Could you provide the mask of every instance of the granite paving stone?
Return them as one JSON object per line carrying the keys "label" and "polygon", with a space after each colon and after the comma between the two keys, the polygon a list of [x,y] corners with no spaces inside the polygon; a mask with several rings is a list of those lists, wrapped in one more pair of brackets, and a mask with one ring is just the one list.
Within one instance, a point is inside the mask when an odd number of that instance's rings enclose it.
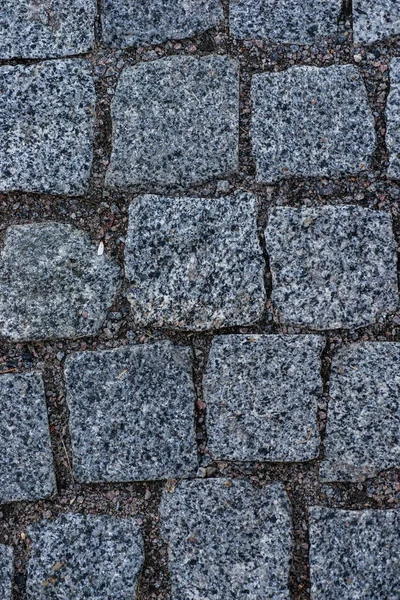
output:
{"label": "granite paving stone", "polygon": [[204,597],[210,600],[265,600],[270,597],[276,600],[289,600],[291,596],[288,587],[288,578],[291,559],[292,539],[290,504],[283,485],[278,483],[256,489],[245,481],[221,479],[187,481],[179,484],[173,493],[164,491],[160,505],[161,533],[168,546],[168,554],[172,591],[172,600],[197,600]]}
{"label": "granite paving stone", "polygon": [[393,467],[400,467],[400,344],[387,342],[375,342],[354,344],[343,349],[334,357],[330,382],[330,394],[325,442],[325,456],[320,468],[320,479],[331,481],[339,480],[350,481],[357,481],[378,475],[380,471]]}
{"label": "granite paving stone", "polygon": [[47,497],[56,492],[56,485],[50,439],[44,387],[41,375],[35,371],[26,373],[4,374],[0,375],[0,401],[2,418],[0,422],[0,482],[0,502],[4,503],[21,500],[35,500]]}
{"label": "granite paving stone", "polygon": [[400,510],[369,510],[351,511],[312,507],[310,511],[310,560],[311,582],[311,600],[396,600],[400,597]]}
{"label": "granite paving stone", "polygon": [[39,58],[68,56],[87,52],[92,48],[94,41],[94,22],[96,14],[96,0],[2,0],[2,8],[0,14],[0,59],[21,58]]}
{"label": "granite paving stone", "polygon": [[322,388],[320,355],[324,346],[324,340],[321,336],[304,335],[223,335],[214,339],[211,346],[209,361],[203,383],[204,401],[207,406],[207,423],[208,447],[213,458],[218,460],[261,461],[303,461],[317,458],[319,451],[319,437],[317,421],[318,399],[322,397]]}
{"label": "granite paving stone", "polygon": [[312,44],[322,38],[336,36],[341,6],[341,0],[308,0],[306,3],[300,0],[244,0],[230,0],[230,29],[233,36],[243,39],[261,39],[266,38],[274,42],[297,44]]}
{"label": "granite paving stone", "polygon": [[396,36],[400,35],[400,5],[398,0],[353,0],[353,28],[354,42],[357,44],[368,44],[383,40],[392,36]]}
{"label": "granite paving stone", "polygon": [[158,342],[150,345],[129,346],[107,351],[75,353],[67,358],[65,368],[73,457],[73,468],[76,479],[81,482],[122,481],[164,479],[194,475],[197,470],[197,454],[194,417],[195,398],[192,377],[192,349],[167,342]]}
{"label": "granite paving stone", "polygon": [[28,565],[27,594],[28,600],[66,600],[131,600],[136,597],[139,577],[144,558],[143,540],[138,525],[134,519],[78,514],[67,514],[50,521],[42,521],[29,526],[28,533],[31,544],[31,552]]}
{"label": "granite paving stone", "polygon": [[224,16],[220,0],[148,0],[144,2],[138,2],[134,0],[102,0],[102,6],[101,10],[103,39],[108,46],[120,48],[161,43],[168,40],[188,38],[203,32],[219,24]]}
{"label": "granite paving stone", "polygon": [[136,324],[178,329],[201,330],[228,326],[252,324],[261,318],[264,310],[265,298],[263,276],[265,264],[258,238],[256,224],[257,198],[249,194],[240,194],[217,199],[197,198],[171,198],[146,195],[137,197],[130,206],[128,232],[125,249],[125,272],[129,283],[128,298],[131,304],[133,320]]}
{"label": "granite paving stone", "polygon": [[398,303],[396,244],[393,235],[391,214],[384,211],[376,211],[356,206],[326,206],[311,208],[299,208],[277,207],[271,210],[266,231],[266,244],[270,259],[273,289],[272,294],[273,304],[278,311],[281,322],[319,329],[358,328],[374,322],[380,317],[396,310]]}
{"label": "granite paving stone", "polygon": [[387,119],[386,138],[386,143],[389,154],[388,176],[394,179],[400,179],[400,58],[393,58],[390,63],[390,89],[387,101],[386,115]]}
{"label": "granite paving stone", "polygon": [[107,311],[114,299],[119,283],[120,268],[104,254],[100,256],[87,234],[70,225],[53,222],[44,222],[12,226],[7,229],[5,244],[0,256],[0,335],[13,341],[19,341],[82,337],[96,334],[105,318]]}
{"label": "granite paving stone", "polygon": [[185,187],[219,177],[226,176],[236,171],[238,166],[238,127],[239,83],[237,62],[226,56],[213,55],[200,58],[189,56],[173,56],[124,68],[120,78],[112,105],[113,143],[111,161],[106,177],[106,187],[114,189],[130,190],[133,186],[151,187],[155,191],[154,187],[176,186]]}
{"label": "granite paving stone", "polygon": [[70,195],[84,194],[87,189],[92,161],[93,129],[95,102],[95,93],[90,64],[86,59],[70,59],[43,62],[29,65],[0,66],[0,192],[14,190]]}
{"label": "granite paving stone", "polygon": [[13,563],[13,550],[11,546],[0,545],[0,598],[3,600],[12,600]]}
{"label": "granite paving stone", "polygon": [[310,66],[296,66],[280,72],[253,75],[251,91],[253,110],[251,134],[254,155],[256,160],[257,181],[269,183],[288,177],[309,177],[338,176],[342,174],[354,174],[367,169],[375,147],[375,133],[373,116],[368,104],[366,91],[360,72],[352,65],[336,65],[325,68]]}

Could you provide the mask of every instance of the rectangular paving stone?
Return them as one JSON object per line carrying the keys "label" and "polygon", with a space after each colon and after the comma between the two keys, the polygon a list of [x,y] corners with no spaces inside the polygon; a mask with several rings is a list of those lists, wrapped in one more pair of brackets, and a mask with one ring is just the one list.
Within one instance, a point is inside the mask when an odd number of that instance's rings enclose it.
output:
{"label": "rectangular paving stone", "polygon": [[264,312],[265,298],[263,278],[265,263],[257,235],[256,219],[257,201],[253,195],[244,194],[216,199],[196,198],[171,198],[146,195],[136,198],[130,206],[128,232],[125,248],[125,274],[130,283],[127,295],[132,307],[132,316],[137,325],[148,325],[178,329],[201,330],[227,326],[251,324],[259,320]]}
{"label": "rectangular paving stone", "polygon": [[159,342],[154,344],[123,347],[111,351],[83,352],[70,355],[65,362],[65,371],[68,404],[70,411],[70,428],[73,456],[73,469],[76,479],[81,482],[124,481],[164,479],[194,475],[197,470],[197,453],[194,417],[195,396],[192,375],[192,354],[189,348],[176,346],[169,342]]}
{"label": "rectangular paving stone", "polygon": [[313,208],[301,208],[277,207],[271,210],[265,234],[267,251],[269,253],[273,284],[272,299],[282,323],[304,326],[319,329],[357,328],[373,323],[381,316],[397,310],[398,302],[396,244],[393,235],[391,214],[383,211],[376,211],[356,206],[325,206]]}
{"label": "rectangular paving stone", "polygon": [[324,346],[324,340],[321,336],[263,335],[222,335],[212,341],[209,360],[203,382],[204,400],[207,406],[207,423],[208,447],[213,458],[219,460],[260,461],[304,461],[318,457],[320,443],[317,421],[318,399],[322,397],[322,388],[320,355]]}
{"label": "rectangular paving stone", "polygon": [[0,421],[0,503],[4,503],[21,500],[36,500],[48,497],[56,491],[56,482],[54,472],[44,388],[41,374],[34,372],[13,374],[4,374],[0,376],[0,403],[2,417]]}
{"label": "rectangular paving stone", "polygon": [[191,37],[219,24],[223,17],[222,5],[219,0],[148,0],[142,3],[135,0],[102,0],[102,6],[101,10],[103,39],[107,45],[118,48],[161,43],[168,40],[186,38]]}
{"label": "rectangular paving stone", "polygon": [[31,545],[31,551],[28,564],[27,593],[28,600],[87,600],[132,600],[136,595],[139,577],[144,558],[143,540],[138,525],[134,519],[126,518],[122,519],[106,516],[69,514],[62,515],[51,521],[43,521],[28,526],[28,535]]}
{"label": "rectangular paving stone", "polygon": [[31,65],[0,66],[0,191],[19,190],[23,191],[73,195],[84,194],[88,185],[92,160],[93,130],[95,99],[94,85],[89,61],[82,59],[69,59],[43,62]]}
{"label": "rectangular paving stone", "polygon": [[172,590],[172,600],[195,600],[199,599],[216,600],[265,600],[270,597],[276,600],[289,600],[291,596],[288,587],[288,577],[291,560],[292,536],[290,504],[283,486],[278,483],[258,489],[253,488],[247,481],[220,479],[208,479],[181,482],[172,494],[164,491],[160,508],[161,532],[168,546],[168,556]]}
{"label": "rectangular paving stone", "polygon": [[361,76],[357,69],[350,65],[337,65],[324,68],[309,66],[298,66],[276,73],[264,73],[253,76],[251,91],[253,114],[251,133],[253,151],[256,161],[257,181],[269,183],[288,177],[317,177],[356,173],[367,169],[375,147],[375,133],[373,116],[368,104],[366,90]]}
{"label": "rectangular paving stone", "polygon": [[113,137],[111,162],[106,175],[106,184],[108,188],[125,190],[137,186],[149,187],[174,185],[184,187],[231,174],[238,169],[239,74],[237,62],[226,56],[210,56],[205,57],[174,56],[125,68],[120,77],[112,106]]}
{"label": "rectangular paving stone", "polygon": [[388,176],[394,179],[400,179],[400,58],[393,58],[390,63],[390,89],[387,101],[386,115],[387,119],[386,138],[386,143],[389,153],[389,157]]}
{"label": "rectangular paving stone", "polygon": [[352,0],[353,4],[353,28],[354,42],[361,44],[368,44],[385,39],[391,36],[398,36],[400,33],[400,5],[398,0]]}
{"label": "rectangular paving stone", "polygon": [[9,546],[0,545],[0,598],[3,600],[12,600],[13,594],[12,590],[13,576],[13,548]]}
{"label": "rectangular paving stone", "polygon": [[94,22],[96,14],[96,0],[2,0],[0,15],[0,59],[19,58],[39,58],[67,56],[87,52],[92,48],[94,41]]}
{"label": "rectangular paving stone", "polygon": [[311,600],[397,600],[400,596],[400,510],[372,510],[350,511],[313,507],[310,511],[310,554]]}
{"label": "rectangular paving stone", "polygon": [[333,358],[330,382],[330,393],[325,441],[325,457],[320,466],[320,477],[324,480],[358,481],[378,475],[380,471],[393,467],[400,467],[400,344],[384,342],[355,344],[344,348]]}
{"label": "rectangular paving stone", "polygon": [[333,37],[337,35],[338,21],[341,9],[341,0],[296,0],[238,0],[230,0],[230,29],[233,36],[242,39],[261,39],[266,38],[272,41],[277,42],[296,44],[310,44],[325,37]]}

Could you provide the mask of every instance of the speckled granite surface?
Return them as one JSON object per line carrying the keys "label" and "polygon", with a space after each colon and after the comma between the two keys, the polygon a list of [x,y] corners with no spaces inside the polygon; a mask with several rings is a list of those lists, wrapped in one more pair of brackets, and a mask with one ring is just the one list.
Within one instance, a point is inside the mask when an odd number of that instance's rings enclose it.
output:
{"label": "speckled granite surface", "polygon": [[388,38],[391,36],[396,36],[400,35],[400,6],[397,0],[353,0],[353,21],[354,39],[355,43],[360,44],[364,43],[368,44]]}
{"label": "speckled granite surface", "polygon": [[11,546],[0,545],[0,592],[2,600],[12,600],[12,589],[13,567],[13,550]]}

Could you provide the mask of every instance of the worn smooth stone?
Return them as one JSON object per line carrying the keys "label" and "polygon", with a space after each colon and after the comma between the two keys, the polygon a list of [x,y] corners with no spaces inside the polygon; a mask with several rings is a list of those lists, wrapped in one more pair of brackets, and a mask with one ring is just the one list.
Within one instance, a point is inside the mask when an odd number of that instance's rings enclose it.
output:
{"label": "worn smooth stone", "polygon": [[160,505],[161,533],[168,546],[168,556],[172,590],[172,600],[195,600],[201,598],[212,600],[264,600],[269,597],[278,600],[289,600],[291,596],[288,587],[288,580],[292,548],[291,511],[289,501],[282,484],[274,484],[258,490],[245,481],[221,479],[207,479],[182,482],[172,493],[164,491]]}
{"label": "worn smooth stone", "polygon": [[89,61],[82,59],[69,59],[43,62],[31,65],[0,66],[0,191],[19,190],[23,191],[70,195],[84,194],[87,189],[92,161],[94,132],[95,91]]}
{"label": "worn smooth stone", "polygon": [[351,511],[311,507],[310,512],[310,554],[311,600],[397,600],[400,596],[399,559],[400,553],[400,510],[371,510]]}
{"label": "worn smooth stone", "polygon": [[400,407],[399,403],[400,391],[400,343],[376,343],[354,344],[341,350],[333,359],[330,383],[330,396],[328,408],[328,418],[325,439],[325,455],[320,467],[320,478],[329,481],[341,480],[348,481],[357,481],[376,476],[380,471],[393,467],[400,467]]}
{"label": "worn smooth stone", "polygon": [[3,600],[12,600],[12,593],[13,571],[14,573],[13,564],[13,550],[11,546],[0,545],[0,598]]}
{"label": "worn smooth stone", "polygon": [[364,43],[368,44],[385,39],[391,36],[396,36],[400,35],[400,5],[398,0],[353,0],[353,27],[354,43]]}
{"label": "worn smooth stone", "polygon": [[391,214],[383,211],[375,211],[356,206],[327,206],[312,208],[299,208],[278,207],[271,210],[266,231],[266,244],[270,259],[273,286],[272,297],[273,303],[278,310],[281,322],[320,329],[357,328],[373,323],[381,316],[396,310],[398,303],[396,244],[393,235]]}
{"label": "worn smooth stone", "polygon": [[0,257],[0,335],[14,341],[21,341],[66,338],[72,338],[95,335],[101,326],[112,303],[119,285],[120,268],[104,254],[100,256],[87,234],[71,226],[53,222],[44,222],[8,227],[6,235],[5,244]]}
{"label": "worn smooth stone", "polygon": [[67,56],[87,52],[92,48],[94,41],[94,22],[96,14],[96,0],[2,0],[2,8],[0,14],[0,59],[19,58],[38,58]]}
{"label": "worn smooth stone", "polygon": [[238,167],[239,87],[238,63],[227,56],[214,56],[200,58],[188,56],[174,56],[125,68],[120,77],[112,106],[113,136],[111,162],[106,175],[106,188],[126,190],[138,185],[144,188],[164,187],[169,185],[185,187],[228,175],[236,171]]}
{"label": "worn smooth stone", "polygon": [[271,183],[280,179],[294,176],[305,177],[337,176],[343,174],[353,174],[367,169],[376,146],[375,132],[373,116],[368,104],[366,90],[361,76],[357,69],[350,65],[337,65],[324,68],[309,66],[300,66],[276,73],[264,73],[253,76],[251,91],[253,106],[253,117],[251,131],[253,150],[256,161],[257,181]]}
{"label": "worn smooth stone", "polygon": [[176,346],[169,342],[159,342],[154,344],[123,347],[109,351],[76,353],[67,358],[65,368],[73,457],[73,468],[76,479],[81,482],[122,481],[163,479],[193,475],[197,472],[197,453],[194,416],[195,397],[192,376],[192,354],[189,348]]}
{"label": "worn smooth stone", "polygon": [[386,115],[387,119],[386,138],[386,143],[389,153],[388,177],[395,179],[400,179],[400,58],[393,58],[390,63],[390,89],[387,101]]}
{"label": "worn smooth stone", "polygon": [[207,423],[208,445],[211,454],[216,460],[263,461],[303,461],[317,458],[319,451],[319,437],[317,421],[318,399],[322,397],[322,388],[320,355],[324,346],[324,339],[318,336],[240,335],[223,335],[214,339],[211,346],[209,361],[203,381],[204,400],[207,406]]}
{"label": "worn smooth stone", "polygon": [[256,221],[257,199],[248,193],[216,199],[196,198],[171,198],[152,196],[137,197],[130,206],[128,232],[125,249],[125,273],[130,284],[127,295],[132,307],[132,316],[137,325],[148,325],[178,329],[200,330],[253,323],[260,319],[264,311],[265,299],[263,276],[265,265],[257,234]]}
{"label": "worn smooth stone", "polygon": [[27,590],[27,600],[67,600],[132,600],[136,595],[139,577],[144,558],[143,540],[138,526],[135,520],[129,518],[121,519],[115,517],[74,514],[61,515],[54,520],[35,523],[28,527],[28,534],[31,546],[31,552],[28,565]]}
{"label": "worn smooth stone", "polygon": [[0,502],[4,503],[21,500],[36,500],[50,496],[56,489],[56,483],[54,471],[44,387],[41,375],[35,372],[0,375],[0,404],[2,417],[0,423],[0,453],[1,457],[0,466]]}
{"label": "worn smooth stone", "polygon": [[219,0],[148,0],[142,3],[135,0],[103,0],[101,9],[103,38],[106,44],[113,47],[122,48],[141,45],[161,43],[168,40],[186,38],[191,37],[219,24],[223,17],[222,5]]}
{"label": "worn smooth stone", "polygon": [[306,3],[302,0],[248,0],[230,0],[230,10],[229,15],[231,32],[234,37],[249,39],[261,39],[266,38],[275,42],[298,44],[311,44],[320,39],[328,36],[333,37],[337,35],[338,21],[341,9],[341,0],[308,0]]}

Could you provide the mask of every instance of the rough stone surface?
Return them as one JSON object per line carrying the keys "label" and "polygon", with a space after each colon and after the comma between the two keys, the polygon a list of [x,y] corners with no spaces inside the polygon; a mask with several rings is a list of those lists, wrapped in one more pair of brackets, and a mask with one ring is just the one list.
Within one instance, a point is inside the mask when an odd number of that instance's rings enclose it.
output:
{"label": "rough stone surface", "polygon": [[12,590],[13,568],[13,550],[11,546],[0,545],[0,598],[3,600],[12,600]]}
{"label": "rough stone surface", "polygon": [[351,511],[313,507],[310,511],[310,560],[311,582],[311,600],[317,600],[397,600],[400,596],[400,510],[373,510]]}
{"label": "rough stone surface", "polygon": [[341,7],[341,0],[308,0],[306,3],[302,0],[248,0],[230,0],[230,28],[232,35],[238,38],[257,39],[267,38],[271,41],[298,44],[311,44],[324,37],[335,36],[337,32],[337,25]]}
{"label": "rough stone surface", "polygon": [[137,197],[130,207],[128,233],[125,250],[125,274],[130,283],[128,298],[132,306],[134,321],[138,324],[197,330],[229,326],[250,324],[260,319],[264,310],[265,298],[263,279],[265,264],[257,236],[256,221],[257,201],[254,196],[242,194],[218,199],[192,198],[169,198],[153,196]]}
{"label": "rough stone surface", "polygon": [[92,48],[94,41],[94,21],[96,13],[96,0],[2,0],[2,6],[0,14],[0,59],[19,58],[38,58],[67,56],[86,52]]}
{"label": "rough stone surface", "polygon": [[0,335],[15,341],[81,337],[96,334],[103,321],[116,293],[120,269],[105,255],[98,256],[97,249],[91,242],[87,234],[69,225],[51,222],[11,226],[7,231],[4,248],[0,256]]}
{"label": "rough stone surface", "polygon": [[392,36],[396,36],[400,35],[400,5],[398,0],[353,0],[353,33],[355,43],[372,43]]}
{"label": "rough stone surface", "polygon": [[109,351],[76,353],[67,359],[65,369],[73,453],[73,468],[76,479],[82,482],[145,480],[183,477],[195,474],[197,469],[197,452],[194,425],[194,388],[192,378],[192,357],[190,348],[175,346],[169,342],[160,342],[148,346],[138,345]]}
{"label": "rough stone surface", "polygon": [[272,299],[283,323],[302,325],[318,329],[352,328],[364,326],[377,320],[380,315],[396,310],[398,303],[396,260],[396,244],[393,237],[391,215],[383,211],[375,211],[355,206],[326,207],[293,209],[279,206],[271,211],[266,232],[266,243],[271,265],[273,285]]}
{"label": "rough stone surface", "polygon": [[354,481],[375,476],[382,470],[392,467],[400,467],[400,343],[357,343],[340,351],[333,361],[330,383],[330,395],[325,443],[325,458],[320,467],[320,477],[325,480],[347,480]]}
{"label": "rough stone surface", "polygon": [[168,553],[172,590],[172,600],[196,600],[200,598],[211,600],[264,600],[269,597],[278,600],[289,600],[288,577],[291,558],[291,514],[289,501],[282,484],[274,484],[257,490],[245,481],[218,479],[208,479],[181,483],[173,493],[164,492],[160,509],[162,535],[168,544]]}
{"label": "rough stone surface", "polygon": [[230,174],[238,168],[238,113],[239,93],[238,66],[236,61],[224,56],[209,56],[201,58],[186,56],[174,56],[125,68],[120,77],[112,107],[113,133],[113,146],[110,166],[106,176],[106,187],[126,190],[132,186],[175,185],[187,186]]}
{"label": "rough stone surface", "polygon": [[207,406],[207,423],[208,447],[213,458],[221,460],[233,460],[301,461],[317,458],[319,451],[319,436],[317,422],[318,399],[322,396],[322,388],[320,354],[324,345],[324,339],[318,336],[238,335],[224,335],[214,339],[203,384],[204,400]]}
{"label": "rough stone surface", "polygon": [[140,571],[144,560],[143,543],[139,528],[134,520],[103,516],[68,514],[59,517],[53,521],[43,521],[29,526],[28,533],[32,548],[28,565],[27,594],[28,600],[56,599],[93,600],[131,600],[135,598]]}
{"label": "rough stone surface", "polygon": [[270,183],[280,179],[293,176],[306,177],[336,176],[342,174],[351,174],[366,170],[375,149],[375,139],[374,120],[368,104],[365,87],[360,73],[351,65],[336,65],[325,68],[309,66],[297,66],[281,72],[257,74],[253,78],[251,91],[253,106],[253,115],[251,136],[256,163],[258,181]]}
{"label": "rough stone surface", "polygon": [[0,421],[0,453],[1,457],[0,466],[0,502],[3,503],[20,500],[34,500],[47,497],[57,490],[54,472],[44,388],[41,376],[35,372],[19,374],[6,374],[0,375],[0,401],[2,417]]}
{"label": "rough stone surface", "polygon": [[125,47],[159,43],[169,40],[191,37],[217,25],[222,20],[223,14],[220,0],[152,0],[144,2],[137,2],[137,0],[121,0],[117,2],[113,0],[102,0],[102,20],[103,38],[106,43],[113,47]]}
{"label": "rough stone surface", "polygon": [[387,101],[386,115],[387,117],[386,142],[389,153],[389,159],[388,176],[394,179],[400,179],[400,58],[393,58],[390,64],[390,90]]}
{"label": "rough stone surface", "polygon": [[93,130],[95,94],[89,61],[82,59],[45,61],[32,65],[0,66],[0,191],[20,190],[30,192],[42,192],[71,195],[84,194],[88,185],[92,160]]}

